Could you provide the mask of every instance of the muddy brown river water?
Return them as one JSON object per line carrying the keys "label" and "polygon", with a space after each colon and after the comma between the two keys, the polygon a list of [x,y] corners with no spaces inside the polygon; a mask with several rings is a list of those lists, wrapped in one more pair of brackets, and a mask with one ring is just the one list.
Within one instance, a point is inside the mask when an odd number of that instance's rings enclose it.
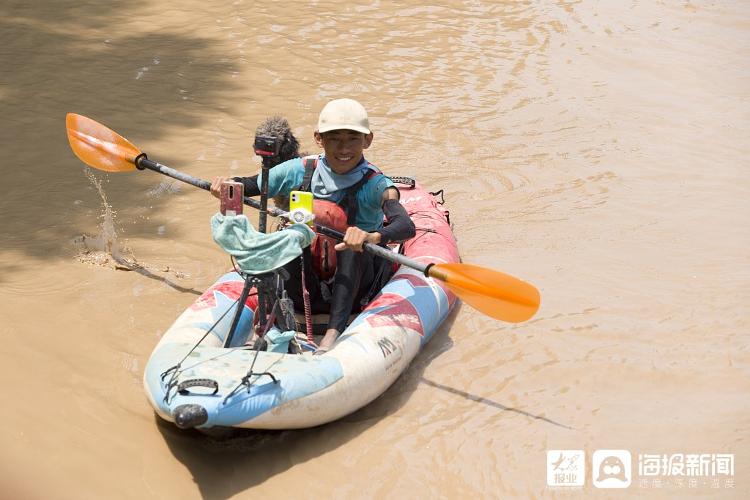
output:
{"label": "muddy brown river water", "polygon": [[[746,498],[750,487],[750,224],[750,134],[750,3],[729,1],[599,2],[594,1],[292,2],[134,0],[5,2],[0,3],[0,139],[4,190],[0,202],[0,377],[4,380],[0,462],[0,497],[11,499],[447,498],[646,497]],[[88,170],[71,154],[65,135],[64,114],[75,111],[108,125],[159,161],[200,178],[256,172],[260,164],[251,151],[254,128],[269,114],[285,115],[307,151],[316,151],[311,137],[318,113],[327,100],[345,96],[359,99],[370,111],[375,140],[367,158],[391,174],[415,176],[432,189],[444,189],[463,260],[519,276],[540,288],[543,305],[535,318],[518,326],[495,321],[461,305],[404,374],[380,399],[342,420],[310,430],[240,434],[223,440],[158,423],[142,391],[142,373],[150,352],[169,325],[230,263],[211,240],[208,222],[218,203],[204,192],[150,172],[111,175]],[[595,488],[595,450],[626,450],[631,455],[630,485],[622,491]],[[570,486],[565,476],[547,476],[555,450],[583,450],[584,486]],[[685,461],[684,475],[643,467],[652,455]],[[697,457],[711,465],[687,474],[689,459]],[[581,474],[570,454],[563,456],[567,474]],[[732,470],[715,466],[732,458]]]}

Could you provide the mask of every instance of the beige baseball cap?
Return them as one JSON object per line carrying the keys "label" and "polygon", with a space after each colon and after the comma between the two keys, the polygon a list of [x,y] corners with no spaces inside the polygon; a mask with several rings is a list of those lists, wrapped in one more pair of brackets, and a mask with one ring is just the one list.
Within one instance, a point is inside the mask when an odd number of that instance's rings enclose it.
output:
{"label": "beige baseball cap", "polygon": [[329,101],[320,113],[317,129],[319,133],[342,129],[347,130],[352,130],[366,134],[370,134],[368,115],[364,107],[358,102],[352,99],[345,98]]}

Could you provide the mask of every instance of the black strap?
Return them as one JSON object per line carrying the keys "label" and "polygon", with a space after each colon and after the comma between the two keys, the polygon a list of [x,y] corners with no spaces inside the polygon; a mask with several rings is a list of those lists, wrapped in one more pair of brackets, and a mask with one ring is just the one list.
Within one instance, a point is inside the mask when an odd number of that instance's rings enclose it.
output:
{"label": "black strap", "polygon": [[305,169],[302,183],[299,188],[300,191],[309,192],[311,189],[311,182],[314,171],[317,165],[318,158],[313,156],[314,157],[305,157],[303,160],[304,169]]}

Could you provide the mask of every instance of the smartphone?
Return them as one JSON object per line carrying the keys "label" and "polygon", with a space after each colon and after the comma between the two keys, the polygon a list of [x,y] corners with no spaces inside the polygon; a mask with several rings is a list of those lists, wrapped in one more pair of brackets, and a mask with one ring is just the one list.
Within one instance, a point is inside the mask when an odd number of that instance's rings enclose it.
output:
{"label": "smartphone", "polygon": [[226,181],[221,184],[220,195],[220,210],[223,215],[238,215],[242,214],[243,205],[244,187],[242,183],[231,181]]}
{"label": "smartphone", "polygon": [[[305,214],[313,214],[313,196],[311,192],[297,191],[291,191],[290,196],[289,210],[294,216],[295,210],[305,212]],[[312,220],[306,223],[311,227],[314,225]]]}

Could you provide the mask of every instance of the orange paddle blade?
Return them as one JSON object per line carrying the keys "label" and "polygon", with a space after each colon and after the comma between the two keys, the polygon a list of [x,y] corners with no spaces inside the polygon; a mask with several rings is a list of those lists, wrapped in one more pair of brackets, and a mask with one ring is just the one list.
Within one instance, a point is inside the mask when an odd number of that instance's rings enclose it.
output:
{"label": "orange paddle blade", "polygon": [[435,264],[428,269],[429,276],[445,282],[449,289],[463,301],[491,317],[513,323],[525,321],[531,318],[539,308],[540,302],[540,295],[538,291],[533,285],[501,272],[470,264],[457,263]]}
{"label": "orange paddle blade", "polygon": [[66,117],[66,125],[68,140],[73,151],[79,159],[91,167],[110,172],[122,172],[135,170],[134,158],[142,152],[124,138],[105,126],[87,117],[69,112]]}

